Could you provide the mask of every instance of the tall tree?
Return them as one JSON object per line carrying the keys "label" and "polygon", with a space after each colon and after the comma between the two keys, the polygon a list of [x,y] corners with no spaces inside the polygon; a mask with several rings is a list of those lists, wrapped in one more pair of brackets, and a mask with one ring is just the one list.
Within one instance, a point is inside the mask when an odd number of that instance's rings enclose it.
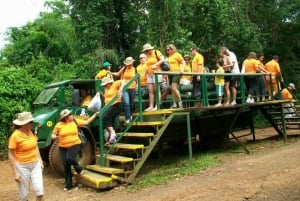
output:
{"label": "tall tree", "polygon": [[74,61],[78,57],[77,46],[77,41],[71,20],[67,15],[68,11],[66,5],[60,1],[55,1],[46,4],[54,11],[49,13],[42,13],[38,19],[31,23],[29,23],[20,28],[13,27],[9,29],[8,37],[9,43],[4,49],[2,55],[5,58],[13,65],[17,65],[22,66],[30,63],[33,58],[37,58],[41,54],[48,57],[56,59],[57,61],[70,62]]}

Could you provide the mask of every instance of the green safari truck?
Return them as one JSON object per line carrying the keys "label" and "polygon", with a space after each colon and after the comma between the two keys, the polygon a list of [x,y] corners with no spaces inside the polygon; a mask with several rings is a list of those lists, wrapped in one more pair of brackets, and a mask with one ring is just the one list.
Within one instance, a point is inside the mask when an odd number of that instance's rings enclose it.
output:
{"label": "green safari truck", "polygon": [[[88,116],[92,115],[92,112],[88,111],[86,107],[82,107],[80,104],[81,99],[80,92],[81,89],[85,89],[88,94],[92,96],[96,94],[97,92],[102,90],[99,80],[85,80],[78,79],[74,80],[67,80],[47,85],[35,100],[34,103],[34,111],[33,115],[35,119],[34,126],[34,130],[38,137],[38,144],[41,154],[42,159],[46,162],[59,173],[63,174],[63,168],[59,154],[58,141],[52,141],[51,137],[54,126],[59,120],[61,111],[66,108],[71,110],[76,117],[81,118],[88,118]],[[81,150],[79,156],[79,164],[83,166],[95,162],[96,144],[99,140],[99,132],[98,121],[94,120],[90,125],[80,128],[80,131],[84,133],[88,141],[86,145],[81,147]]]}

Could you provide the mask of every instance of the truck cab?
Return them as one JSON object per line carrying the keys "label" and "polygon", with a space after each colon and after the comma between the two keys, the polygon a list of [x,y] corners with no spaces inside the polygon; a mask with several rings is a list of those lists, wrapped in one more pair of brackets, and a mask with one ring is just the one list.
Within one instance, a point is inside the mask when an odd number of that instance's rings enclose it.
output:
{"label": "truck cab", "polygon": [[[86,105],[80,105],[83,98],[80,91],[84,90],[89,95],[93,97],[97,92],[102,91],[100,80],[84,80],[78,79],[76,80],[67,80],[47,85],[34,101],[34,111],[33,115],[35,120],[34,125],[34,131],[38,137],[38,144],[42,157],[45,162],[49,162],[51,167],[61,173],[63,173],[63,168],[60,160],[58,146],[58,142],[51,139],[52,132],[55,125],[59,120],[62,109],[70,109],[76,118],[88,118],[93,112],[89,111]],[[90,125],[80,128],[80,131],[84,133],[88,141],[88,144],[81,148],[79,163],[83,166],[93,162],[95,156],[96,144],[99,138],[99,131],[97,119],[90,124]]]}

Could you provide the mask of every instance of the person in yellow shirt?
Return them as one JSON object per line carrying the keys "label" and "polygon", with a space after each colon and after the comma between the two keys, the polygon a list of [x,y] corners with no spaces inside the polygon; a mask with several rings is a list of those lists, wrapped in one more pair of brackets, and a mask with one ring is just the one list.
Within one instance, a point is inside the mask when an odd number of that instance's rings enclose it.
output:
{"label": "person in yellow shirt", "polygon": [[72,177],[71,166],[73,166],[75,170],[78,174],[83,174],[83,167],[80,166],[77,161],[76,158],[80,150],[81,141],[79,137],[78,131],[78,127],[82,127],[89,124],[98,116],[99,112],[94,113],[92,116],[85,120],[79,118],[75,120],[72,114],[72,110],[65,109],[60,112],[60,120],[55,126],[52,133],[52,139],[54,140],[58,139],[60,156],[63,164],[64,170],[65,187],[64,188],[65,191],[70,191],[73,186],[72,181]]}
{"label": "person in yellow shirt", "polygon": [[[270,80],[270,76],[267,75],[266,78],[267,87],[269,98],[270,99],[272,99],[272,95],[273,97],[277,95],[278,91],[280,88],[280,83],[277,83],[277,77],[279,80],[279,82],[283,82],[283,78],[281,72],[280,66],[278,62],[279,62],[279,57],[278,55],[274,55],[272,60],[266,63],[265,66],[265,70],[271,73],[271,78]],[[273,93],[271,92],[272,90],[273,92]]]}
{"label": "person in yellow shirt", "polygon": [[[127,124],[131,121],[132,117],[132,113],[134,112],[134,100],[136,93],[136,83],[135,81],[124,91],[123,92],[123,104],[125,116],[125,123]],[[112,73],[112,75],[120,77],[120,79],[124,81],[124,87],[136,74],[136,70],[133,64],[135,60],[131,57],[127,57],[123,62],[123,63],[125,66],[123,67],[117,72]]]}
{"label": "person in yellow shirt", "polygon": [[[214,106],[218,107],[222,106],[222,97],[224,94],[224,89],[225,81],[224,76],[220,75],[216,75],[218,76],[215,76],[215,80],[216,92],[218,100],[218,103]],[[225,73],[224,68],[223,69],[224,62],[223,58],[220,58],[217,63],[217,69],[216,73],[218,74],[222,74]]]}
{"label": "person in yellow shirt", "polygon": [[[192,76],[190,75],[183,75],[180,77],[180,81],[179,84],[182,85],[190,85],[191,83]],[[191,73],[191,68],[190,61],[191,57],[188,55],[184,55],[184,59],[186,64],[184,69],[184,73]],[[191,92],[187,92],[186,95],[191,95]]]}
{"label": "person in yellow shirt", "polygon": [[[255,74],[257,70],[259,67],[259,62],[256,58],[256,53],[254,52],[250,52],[247,59],[244,60],[243,65],[244,70],[246,74]],[[255,102],[253,97],[254,93],[254,88],[256,85],[256,76],[245,76],[245,82],[248,96],[246,102],[249,103],[253,103]]]}
{"label": "person in yellow shirt", "polygon": [[136,69],[137,72],[140,76],[141,86],[140,86],[143,100],[144,99],[148,99],[149,96],[148,91],[147,82],[147,78],[146,74],[147,70],[146,60],[146,56],[144,53],[140,54],[139,59],[140,62]]}
{"label": "person in yellow shirt", "polygon": [[88,107],[88,106],[91,101],[93,97],[87,93],[86,89],[82,89],[84,88],[80,89],[81,103],[80,105],[83,107]]}
{"label": "person in yellow shirt", "polygon": [[[281,91],[281,96],[283,100],[292,100],[293,98],[292,92],[296,90],[295,85],[293,83],[289,83],[289,85]],[[286,118],[291,117],[293,117],[297,115],[296,109],[293,103],[291,102],[289,103],[285,103],[284,106],[284,110],[285,116]]]}
{"label": "person in yellow shirt", "polygon": [[[257,77],[257,93],[256,91],[257,98],[257,102],[261,102],[260,101],[264,102],[267,92],[267,90],[265,76],[263,75]],[[259,65],[257,71],[259,73],[267,73],[264,66],[264,55],[262,54],[261,53],[258,57]]]}
{"label": "person in yellow shirt", "polygon": [[[192,47],[190,50],[193,57],[192,64],[192,73],[201,73],[205,72],[204,61],[204,57],[198,52],[198,48],[196,47]],[[200,75],[195,75],[197,76],[193,76],[192,80],[193,86],[192,98],[197,99],[195,100],[200,100],[202,96],[201,77]],[[194,106],[197,107],[202,107],[202,103],[201,101],[197,103],[196,102]]]}
{"label": "person in yellow shirt", "polygon": [[95,77],[95,79],[99,79],[100,80],[104,78],[105,77],[110,77],[108,78],[113,79],[113,77],[111,73],[111,69],[112,65],[110,62],[106,61],[102,64],[102,66],[99,72]]}
{"label": "person in yellow shirt", "polygon": [[[160,73],[161,69],[160,65],[164,62],[165,58],[164,57],[160,51],[155,49],[154,47],[147,43],[143,45],[143,49],[142,52],[147,56],[146,60],[147,70],[147,83],[149,94],[149,107],[144,110],[147,111],[154,111],[158,108],[155,105],[155,81],[154,72],[156,71]],[[162,81],[162,75],[158,75],[158,83],[156,84],[160,84]],[[157,93],[160,99],[160,88],[158,88],[159,90]]]}
{"label": "person in yellow shirt", "polygon": [[173,106],[172,104],[171,108],[177,108],[177,103],[179,108],[182,108],[183,106],[180,93],[178,89],[178,85],[180,80],[180,76],[181,76],[179,73],[183,73],[185,68],[186,64],[181,54],[178,52],[176,47],[172,44],[168,44],[166,47],[166,48],[168,55],[167,61],[168,61],[170,65],[170,70],[168,71],[177,73],[179,74],[173,75],[169,75],[169,79],[171,83],[171,90],[173,102]]}
{"label": "person in yellow shirt", "polygon": [[[191,66],[190,61],[191,57],[188,55],[184,55],[184,59],[186,64],[184,70],[185,73],[191,73]],[[192,76],[190,75],[182,75],[180,79],[180,84],[187,85],[191,83]]]}
{"label": "person in yellow shirt", "polygon": [[11,167],[13,171],[14,179],[18,184],[19,192],[19,200],[24,201],[28,200],[29,193],[30,189],[30,181],[32,182],[33,188],[35,192],[37,201],[41,201],[43,198],[44,192],[43,177],[42,173],[43,165],[39,150],[37,144],[38,137],[32,132],[32,124],[34,120],[32,116],[31,112],[24,112],[17,114],[18,118],[13,121],[14,131],[9,138],[8,149],[8,156]]}
{"label": "person in yellow shirt", "polygon": [[116,142],[116,134],[114,129],[113,126],[116,118],[121,114],[122,110],[122,102],[121,102],[123,86],[124,86],[123,82],[125,81],[121,80],[114,81],[109,78],[104,78],[102,81],[102,85],[105,89],[104,96],[105,105],[109,104],[117,94],[117,98],[103,115],[103,124],[105,128],[105,130],[107,130],[109,134],[109,139],[106,143],[105,145],[107,145],[112,144]]}

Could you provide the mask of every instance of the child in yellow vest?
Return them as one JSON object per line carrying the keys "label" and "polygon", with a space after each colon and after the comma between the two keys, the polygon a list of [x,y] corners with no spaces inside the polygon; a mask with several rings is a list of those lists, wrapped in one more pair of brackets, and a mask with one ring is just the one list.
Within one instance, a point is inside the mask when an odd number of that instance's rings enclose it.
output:
{"label": "child in yellow vest", "polygon": [[[216,75],[215,78],[216,92],[218,99],[218,103],[214,106],[218,107],[222,106],[222,97],[224,94],[224,85],[225,83],[224,76],[220,75]],[[218,59],[217,65],[217,69],[216,73],[219,74],[225,73],[224,72],[224,71],[223,67],[222,67],[224,63],[223,58],[219,58],[221,59]]]}

